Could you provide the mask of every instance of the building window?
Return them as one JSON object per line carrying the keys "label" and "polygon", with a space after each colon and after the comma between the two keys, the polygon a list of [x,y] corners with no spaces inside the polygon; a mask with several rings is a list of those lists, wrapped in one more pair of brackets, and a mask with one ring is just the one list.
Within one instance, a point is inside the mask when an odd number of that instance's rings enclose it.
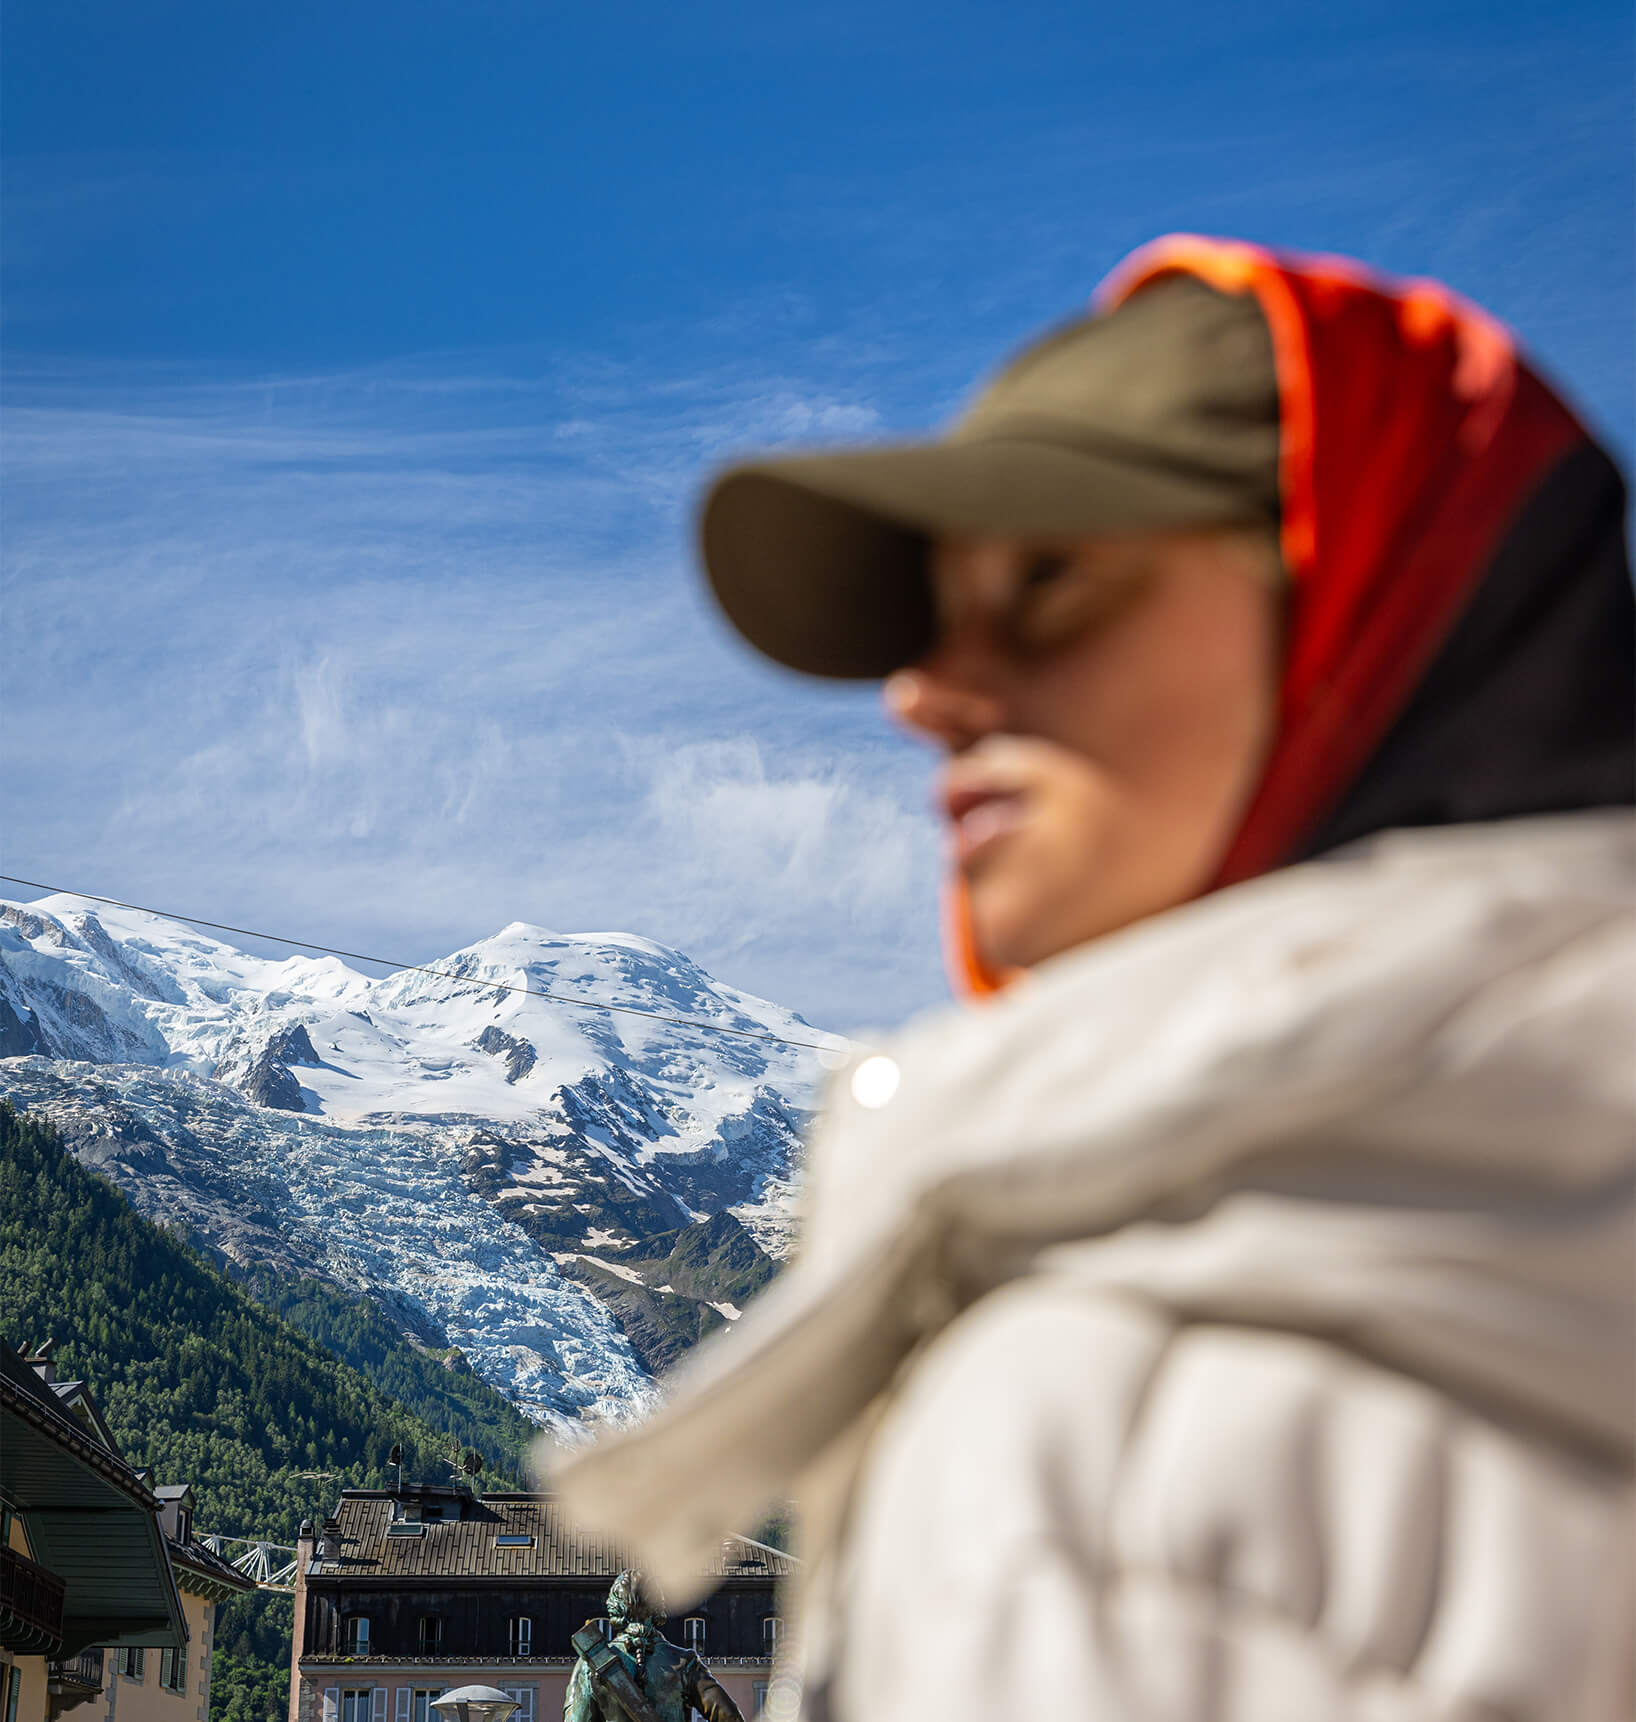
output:
{"label": "building window", "polygon": [[752,1722],[765,1715],[766,1705],[769,1689],[769,1682],[764,1680],[752,1681],[753,1701]]}
{"label": "building window", "polygon": [[345,1638],[346,1654],[353,1656],[366,1656],[370,1654],[370,1617],[355,1615],[347,1618],[345,1625]]}
{"label": "building window", "polygon": [[510,1617],[508,1624],[508,1653],[514,1657],[526,1657],[531,1655],[532,1623],[531,1618],[526,1616]]}
{"label": "building window", "polygon": [[117,1672],[125,1677],[141,1682],[145,1676],[145,1649],[127,1647],[118,1651]]}
{"label": "building window", "polygon": [[186,1652],[169,1648],[161,1650],[159,1678],[160,1687],[179,1693],[186,1690]]}
{"label": "building window", "polygon": [[432,1711],[430,1707],[433,1701],[442,1695],[445,1686],[429,1689],[414,1689],[411,1695],[409,1717],[408,1722],[439,1722],[438,1713]]}
{"label": "building window", "polygon": [[686,1648],[698,1654],[702,1654],[705,1648],[706,1638],[706,1618],[701,1616],[686,1617],[683,1623],[683,1643]]}
{"label": "building window", "polygon": [[524,1687],[507,1687],[502,1690],[520,1706],[513,1716],[512,1722],[535,1722],[535,1700],[536,1688],[532,1686]]}
{"label": "building window", "polygon": [[344,1689],[341,1694],[341,1722],[373,1722],[374,1688]]}
{"label": "building window", "polygon": [[782,1636],[782,1618],[772,1614],[764,1618],[762,1624],[763,1653],[769,1657],[775,1657],[778,1652]]}
{"label": "building window", "polygon": [[420,1655],[439,1655],[442,1638],[443,1624],[442,1618],[434,1615],[420,1616],[419,1623],[418,1646]]}

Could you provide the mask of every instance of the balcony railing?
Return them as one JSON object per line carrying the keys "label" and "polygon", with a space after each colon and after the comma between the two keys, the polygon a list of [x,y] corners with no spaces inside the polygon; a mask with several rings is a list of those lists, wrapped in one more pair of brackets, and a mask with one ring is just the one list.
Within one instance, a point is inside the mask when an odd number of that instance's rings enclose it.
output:
{"label": "balcony railing", "polygon": [[51,1662],[49,1669],[49,1684],[54,1691],[73,1696],[78,1701],[102,1691],[105,1669],[105,1651],[99,1647],[82,1651],[75,1657]]}
{"label": "balcony railing", "polygon": [[16,1654],[51,1656],[62,1647],[63,1615],[65,1587],[62,1579],[10,1547],[0,1547],[0,1646]]}
{"label": "balcony railing", "polygon": [[47,1689],[49,1694],[46,1714],[49,1722],[57,1722],[65,1713],[98,1697],[103,1689],[105,1652],[100,1648],[84,1650],[77,1656],[48,1663]]}

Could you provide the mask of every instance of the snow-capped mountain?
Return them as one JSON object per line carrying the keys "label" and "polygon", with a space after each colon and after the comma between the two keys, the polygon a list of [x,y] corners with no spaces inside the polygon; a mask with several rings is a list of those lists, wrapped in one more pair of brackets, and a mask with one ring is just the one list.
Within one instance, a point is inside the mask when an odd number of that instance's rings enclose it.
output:
{"label": "snow-capped mountain", "polygon": [[[656,1371],[701,1332],[732,1318],[784,1248],[795,1154],[819,1063],[811,1050],[661,1021],[666,1016],[813,1043],[825,1038],[792,1013],[719,983],[680,953],[632,935],[564,936],[518,922],[430,967],[374,980],[332,957],[269,960],[157,915],[57,898],[0,906],[0,1096],[53,1117],[80,1158],[113,1176],[149,1217],[180,1224],[232,1260],[316,1273],[372,1296],[426,1342],[460,1346],[475,1369],[542,1421],[562,1429],[642,1403]],[[653,1018],[577,1007],[561,998],[637,1006]]]}

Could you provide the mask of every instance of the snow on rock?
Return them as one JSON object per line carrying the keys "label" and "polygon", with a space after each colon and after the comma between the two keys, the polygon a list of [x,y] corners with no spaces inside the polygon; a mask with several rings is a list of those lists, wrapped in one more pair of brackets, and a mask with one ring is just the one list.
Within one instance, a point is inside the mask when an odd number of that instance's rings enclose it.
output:
{"label": "snow on rock", "polygon": [[[0,908],[0,1094],[55,1118],[78,1155],[114,1176],[147,1214],[186,1227],[228,1257],[314,1271],[373,1296],[426,1338],[460,1346],[480,1372],[541,1421],[565,1430],[641,1406],[652,1379],[609,1308],[558,1264],[583,1253],[626,1281],[618,1255],[728,1209],[773,1256],[785,1251],[798,1147],[818,1069],[812,1052],[766,1040],[715,1035],[661,1019],[682,1018],[810,1042],[823,1038],[792,1013],[717,982],[681,953],[632,935],[562,935],[518,922],[420,972],[371,979],[332,957],[267,960],[161,916],[56,897]],[[634,1005],[651,1016],[578,1008],[562,999]]]}

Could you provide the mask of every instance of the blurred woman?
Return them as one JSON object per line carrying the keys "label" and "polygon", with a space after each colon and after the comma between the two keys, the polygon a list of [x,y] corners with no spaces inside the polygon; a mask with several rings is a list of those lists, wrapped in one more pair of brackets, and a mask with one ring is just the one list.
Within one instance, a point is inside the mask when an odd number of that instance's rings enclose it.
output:
{"label": "blurred woman", "polygon": [[786,1699],[835,1722],[1004,1718],[1626,1718],[1634,1707],[1632,1529],[1636,964],[1632,605],[1619,474],[1496,322],[1438,287],[1234,243],[1172,238],[1130,259],[1085,317],[1024,352],[942,440],[750,463],[719,478],[702,514],[703,554],[718,600],[751,644],[798,671],[884,679],[888,709],[947,753],[939,788],[953,859],[948,928],[965,1006],[915,1025],[838,1076],[812,1146],[798,1259],[732,1333],[683,1370],[663,1411],[569,1466],[561,1483],[580,1517],[633,1540],[672,1587],[774,1496],[799,1501],[808,1563]]}

